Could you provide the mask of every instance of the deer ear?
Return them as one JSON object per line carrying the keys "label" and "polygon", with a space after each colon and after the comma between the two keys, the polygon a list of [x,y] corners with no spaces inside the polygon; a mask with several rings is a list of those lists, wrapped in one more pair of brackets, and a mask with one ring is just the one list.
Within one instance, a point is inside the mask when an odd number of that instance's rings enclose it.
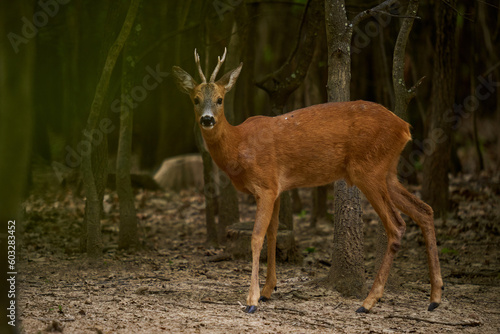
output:
{"label": "deer ear", "polygon": [[189,95],[192,91],[197,85],[196,81],[185,71],[179,67],[175,65],[172,69],[174,78],[177,85],[180,91]]}
{"label": "deer ear", "polygon": [[239,75],[243,65],[243,63],[241,63],[238,67],[227,73],[220,79],[215,83],[218,84],[218,85],[224,87],[226,92],[230,91],[233,86],[235,83]]}

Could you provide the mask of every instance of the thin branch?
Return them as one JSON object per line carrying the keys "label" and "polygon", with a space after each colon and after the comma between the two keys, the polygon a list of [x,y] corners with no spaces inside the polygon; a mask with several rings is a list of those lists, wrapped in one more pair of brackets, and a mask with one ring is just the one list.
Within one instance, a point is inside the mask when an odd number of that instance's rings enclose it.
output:
{"label": "thin branch", "polygon": [[202,300],[201,299],[201,303],[213,304],[220,305],[225,305],[229,306],[240,305],[241,303],[228,302],[220,301]]}
{"label": "thin branch", "polygon": [[282,307],[268,307],[270,308],[265,307],[260,309],[263,311],[268,311],[275,312],[280,311],[292,314],[296,314],[301,316],[305,316],[306,314],[305,312],[298,310],[290,308]]}
{"label": "thin branch", "polygon": [[279,71],[283,68],[288,67],[296,53],[299,48],[300,43],[302,39],[303,29],[307,16],[311,0],[308,0],[303,13],[297,37],[296,42],[293,49],[284,64],[279,70],[271,72],[265,77],[261,80],[256,82],[256,86],[268,92],[268,89],[265,84],[271,78],[277,74],[275,73]]}
{"label": "thin branch", "polygon": [[500,66],[500,62],[498,62],[490,68],[485,71],[482,75],[482,76],[486,76],[487,75],[493,71],[498,67]]}
{"label": "thin branch", "polygon": [[403,18],[408,18],[417,19],[421,20],[422,18],[418,16],[405,15],[401,15],[391,14],[390,12],[384,11],[379,11],[371,10],[372,13],[382,14],[387,15],[392,17]]}
{"label": "thin branch", "polygon": [[299,87],[307,73],[314,51],[319,30],[321,26],[321,22],[317,17],[323,17],[324,5],[321,0],[309,0],[303,16],[303,27],[299,32],[297,50],[294,49],[288,58],[280,68],[270,73],[260,80],[255,82],[256,86],[267,92],[274,100],[273,105],[280,105],[285,103],[287,98],[295,89]]}
{"label": "thin branch", "polygon": [[135,0],[131,2],[124,22],[118,36],[113,44],[109,49],[102,73],[96,88],[96,90],[87,123],[87,129],[91,130],[95,128],[101,112],[103,103],[109,84],[110,79],[118,57],[121,52],[126,41],[129,35],[137,13],[140,1]]}
{"label": "thin branch", "polygon": [[399,0],[387,0],[382,3],[370,9],[363,11],[358,14],[352,19],[351,24],[354,26],[358,25],[360,22],[372,16],[376,13],[382,11],[397,2]]}
{"label": "thin branch", "polygon": [[470,13],[464,13],[460,12],[457,8],[453,7],[447,0],[440,0],[443,2],[447,5],[453,10],[460,16],[461,16],[465,19],[471,22],[474,22],[474,20],[469,18],[468,16],[474,15]]}
{"label": "thin branch", "polygon": [[415,97],[417,88],[420,86],[426,77],[427,76],[424,76],[418,80],[409,90],[408,92],[411,94],[411,98]]}
{"label": "thin branch", "polygon": [[397,318],[407,320],[412,320],[430,323],[433,324],[437,324],[451,326],[468,326],[472,327],[481,326],[483,323],[480,321],[476,321],[472,320],[461,322],[452,322],[440,321],[428,319],[409,316],[399,315],[391,315],[393,314],[385,316],[386,320],[388,318]]}
{"label": "thin branch", "polygon": [[304,23],[306,19],[307,15],[307,14],[311,0],[308,0],[305,6],[305,7],[301,21],[296,42],[293,50],[288,58],[287,62],[291,60],[295,55],[299,47],[301,39]]}
{"label": "thin branch", "polygon": [[488,6],[490,6],[496,9],[500,9],[500,7],[495,5],[491,3],[489,3],[486,1],[480,0],[476,0],[477,2],[482,3]]}

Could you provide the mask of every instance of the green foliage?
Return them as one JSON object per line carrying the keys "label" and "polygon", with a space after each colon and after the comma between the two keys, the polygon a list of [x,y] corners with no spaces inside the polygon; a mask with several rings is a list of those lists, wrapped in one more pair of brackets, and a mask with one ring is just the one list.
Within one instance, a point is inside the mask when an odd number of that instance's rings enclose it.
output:
{"label": "green foliage", "polygon": [[306,210],[302,210],[298,215],[299,218],[305,218],[307,214],[307,211]]}
{"label": "green foliage", "polygon": [[309,254],[316,252],[316,248],[311,246],[312,247],[308,247],[304,250]]}
{"label": "green foliage", "polygon": [[441,253],[443,254],[447,254],[458,255],[459,252],[456,250],[451,248],[447,248],[445,247],[441,249]]}
{"label": "green foliage", "polygon": [[273,53],[273,49],[271,45],[266,45],[263,51],[264,61],[268,63],[272,62],[274,56]]}
{"label": "green foliage", "polygon": [[422,162],[419,160],[414,163],[414,167],[416,171],[422,171],[423,167]]}

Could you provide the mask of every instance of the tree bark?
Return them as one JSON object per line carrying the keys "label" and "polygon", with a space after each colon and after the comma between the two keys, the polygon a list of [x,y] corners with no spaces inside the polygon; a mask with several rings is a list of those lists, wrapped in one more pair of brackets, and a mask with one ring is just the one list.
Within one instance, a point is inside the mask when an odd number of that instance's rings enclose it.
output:
{"label": "tree bark", "polygon": [[[408,90],[404,76],[406,49],[407,42],[418,10],[419,0],[410,0],[408,4],[407,10],[399,31],[394,49],[393,58],[392,84],[394,89],[395,97],[394,113],[407,122],[409,121],[408,106],[411,101],[416,95],[416,90],[423,81],[424,77],[419,80]],[[408,158],[412,150],[412,145],[407,145],[403,151],[401,159],[398,168],[399,174],[405,179],[416,178],[414,166],[410,164]]]}
{"label": "tree bark", "polygon": [[456,26],[456,0],[452,0],[446,3],[440,1],[436,2],[434,11],[437,16],[435,51],[431,98],[431,105],[429,121],[426,132],[431,144],[424,152],[422,198],[434,209],[435,217],[445,217],[449,208],[449,183],[448,174],[450,166],[452,123],[444,118],[446,111],[452,109],[455,95],[456,55],[457,50],[455,34]]}
{"label": "tree bark", "polygon": [[[360,297],[365,294],[364,260],[363,245],[363,224],[361,218],[361,212],[359,190],[355,187],[347,187],[345,180],[335,181],[334,190],[335,211],[334,216],[334,240],[332,250],[332,265],[326,281],[327,285],[335,289],[344,295]],[[376,12],[382,10],[396,2],[396,0],[388,0],[369,10],[364,11],[358,14],[350,21],[348,20],[345,7],[345,2],[341,0],[325,0],[325,17],[328,51],[328,102],[350,101],[351,63],[351,52],[350,48],[353,31],[353,27]]]}
{"label": "tree bark", "polygon": [[[132,249],[138,247],[138,221],[136,216],[135,201],[134,195],[132,189],[130,173],[131,168],[133,123],[133,109],[122,103],[120,107],[120,128],[116,167],[116,188],[119,200],[120,220],[118,249]],[[137,60],[135,55],[136,53],[137,43],[141,29],[134,29],[124,48],[122,58],[122,71],[121,88],[122,96],[128,94],[131,90],[132,86],[133,70]]]}
{"label": "tree bark", "polygon": [[[88,151],[82,154],[82,172],[86,197],[86,219],[87,245],[86,249],[88,258],[98,258],[102,256],[102,243],[100,225],[101,210],[102,200],[100,200],[98,185],[100,176],[94,174],[92,154],[93,150],[92,144],[85,138],[82,140],[87,142]],[[86,132],[91,134],[98,130],[98,124],[102,117],[103,104],[109,87],[109,83],[113,69],[124,45],[128,37],[137,12],[140,0],[132,0],[121,30],[117,38],[109,50],[101,76],[97,85],[87,122]],[[105,134],[100,134],[105,138]]]}
{"label": "tree bark", "polygon": [[404,76],[405,59],[407,42],[413,25],[414,20],[418,10],[419,0],[410,0],[407,9],[405,17],[400,28],[394,49],[393,58],[393,70],[392,74],[393,80],[393,85],[395,96],[395,100],[394,113],[405,121],[409,120],[407,109],[410,102],[416,95],[416,90],[424,78],[421,78],[414,86],[409,89],[407,88]]}
{"label": "tree bark", "polygon": [[[10,312],[9,308],[12,300],[19,302],[19,298],[13,300],[8,297],[9,285],[7,279],[11,277],[6,272],[15,272],[19,269],[15,265],[11,268],[8,262],[8,247],[14,240],[16,245],[20,245],[20,205],[24,197],[31,151],[33,128],[33,82],[35,47],[35,40],[29,40],[25,43],[17,44],[17,53],[15,44],[9,43],[8,34],[18,30],[20,17],[32,17],[33,7],[24,2],[12,1],[1,1],[0,6],[0,57],[0,109],[0,227],[0,265],[2,269],[0,273],[1,284],[0,307],[0,333],[17,333],[19,326],[18,320],[20,315],[17,311],[15,326],[7,324],[14,319],[9,318]],[[8,222],[16,220],[15,225]]]}
{"label": "tree bark", "polygon": [[[359,190],[355,187],[348,187],[345,181],[341,180],[334,183],[334,234],[332,252],[332,265],[327,278],[327,284],[346,296],[352,296],[361,297],[365,292],[363,240],[363,223],[361,219],[361,211]],[[325,0],[325,19],[327,35],[328,55],[328,82],[327,89],[329,102],[350,101],[351,62],[350,49],[352,34],[352,25],[350,28],[345,9],[345,4],[343,0]]]}

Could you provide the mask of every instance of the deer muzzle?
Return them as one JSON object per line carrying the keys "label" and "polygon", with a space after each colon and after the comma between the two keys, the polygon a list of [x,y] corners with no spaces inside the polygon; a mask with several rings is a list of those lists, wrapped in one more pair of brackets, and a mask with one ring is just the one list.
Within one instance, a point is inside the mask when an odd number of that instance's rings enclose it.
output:
{"label": "deer muzzle", "polygon": [[203,115],[200,119],[200,123],[203,127],[208,128],[212,128],[215,124],[215,118],[211,115]]}

